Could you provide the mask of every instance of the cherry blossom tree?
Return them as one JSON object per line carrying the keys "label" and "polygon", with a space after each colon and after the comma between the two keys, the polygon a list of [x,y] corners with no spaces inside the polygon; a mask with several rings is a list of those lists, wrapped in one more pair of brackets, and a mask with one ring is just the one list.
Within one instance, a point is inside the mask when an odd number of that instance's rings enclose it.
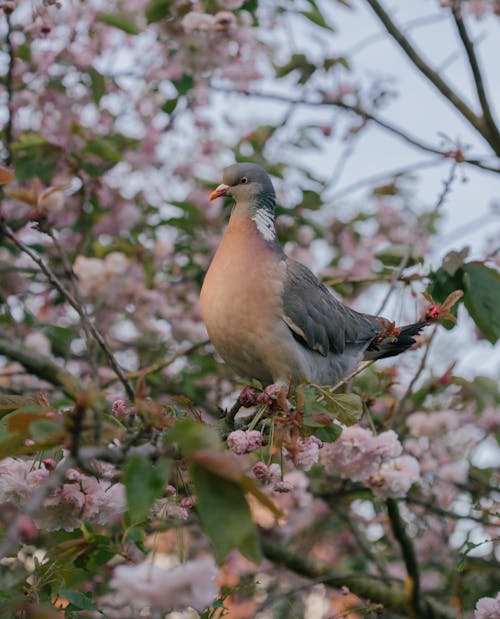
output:
{"label": "cherry blossom tree", "polygon": [[[1,616],[37,619],[63,617],[155,618],[190,608],[201,617],[391,617],[499,619],[500,601],[494,542],[498,540],[498,431],[500,427],[498,375],[482,375],[463,360],[472,349],[492,359],[500,331],[499,241],[491,225],[479,250],[456,245],[442,256],[444,208],[463,191],[463,179],[484,187],[499,179],[500,134],[477,27],[498,19],[498,1],[481,0],[428,1],[429,14],[406,23],[388,3],[375,0],[285,0],[107,0],[5,0],[0,3],[1,74],[0,333],[0,519]],[[198,290],[227,218],[227,205],[208,202],[208,190],[219,183],[223,166],[238,160],[260,163],[272,174],[279,198],[277,228],[287,253],[309,266],[350,305],[400,321],[428,317],[435,321],[405,358],[366,366],[333,387],[308,384],[292,385],[288,393],[274,385],[248,384],[220,362],[206,335],[198,308]],[[382,40],[408,63],[409,72],[451,116],[443,136],[414,130],[409,107],[400,124],[391,116],[393,103],[405,97],[383,72],[366,76],[357,61],[358,52]],[[396,142],[423,159],[374,176],[358,170],[355,182],[342,186],[341,179],[350,162],[376,135],[380,157]],[[340,50],[337,23],[368,10],[374,33]],[[455,36],[453,56],[440,64],[426,52],[426,30],[438,22]],[[426,204],[416,192],[436,168],[442,172],[435,198]],[[472,78],[468,91],[446,74],[449,63],[460,63]],[[471,225],[494,224],[499,213],[494,208]]]}

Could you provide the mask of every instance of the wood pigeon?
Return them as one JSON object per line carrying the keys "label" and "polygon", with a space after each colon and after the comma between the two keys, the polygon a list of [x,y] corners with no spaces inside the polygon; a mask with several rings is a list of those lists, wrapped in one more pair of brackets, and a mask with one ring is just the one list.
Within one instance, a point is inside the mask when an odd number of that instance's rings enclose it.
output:
{"label": "wood pigeon", "polygon": [[222,196],[231,196],[235,203],[226,231],[205,277],[201,292],[201,311],[211,340],[223,360],[243,377],[256,378],[264,384],[298,382],[302,379],[321,385],[333,385],[353,372],[362,360],[378,359],[399,354],[415,343],[414,336],[426,325],[427,321],[396,328],[385,318],[357,312],[338,301],[307,267],[285,255],[279,244],[275,228],[275,192],[271,181],[264,169],[254,163],[240,163],[224,168],[223,181],[209,196],[210,201]]}

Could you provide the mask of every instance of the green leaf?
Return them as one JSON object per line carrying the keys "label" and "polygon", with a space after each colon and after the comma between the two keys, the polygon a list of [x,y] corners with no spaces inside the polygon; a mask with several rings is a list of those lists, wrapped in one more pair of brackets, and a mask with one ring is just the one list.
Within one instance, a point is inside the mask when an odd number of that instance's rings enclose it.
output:
{"label": "green leaf", "polygon": [[30,42],[26,41],[25,42],[21,44],[16,47],[16,56],[22,60],[26,62],[31,62],[32,57],[31,50]]}
{"label": "green leaf", "polygon": [[167,100],[161,107],[162,111],[168,114],[171,114],[175,109],[179,100],[179,98],[178,97]]}
{"label": "green leaf", "polygon": [[97,105],[106,91],[105,84],[105,79],[103,75],[98,71],[95,68],[91,67],[88,72],[91,82],[91,88],[92,98],[93,102]]}
{"label": "green leaf", "polygon": [[122,160],[122,153],[115,145],[112,141],[106,138],[99,138],[88,141],[86,146],[84,152],[92,154],[97,156],[104,160],[116,163]]}
{"label": "green leaf", "polygon": [[30,433],[33,439],[37,442],[43,443],[49,441],[60,438],[64,435],[64,429],[61,424],[49,419],[41,419],[30,424]]}
{"label": "green leaf", "polygon": [[97,16],[97,20],[104,24],[112,26],[125,32],[128,34],[135,35],[139,34],[141,31],[136,24],[134,20],[131,16],[120,13],[99,13]]}
{"label": "green leaf", "polygon": [[298,82],[301,84],[305,84],[315,71],[317,67],[312,63],[310,63],[304,54],[293,54],[290,59],[285,65],[279,66],[275,66],[275,73],[277,78],[281,78],[287,76],[293,71],[297,70],[299,73],[299,77]]}
{"label": "green leaf", "polygon": [[193,76],[185,72],[180,79],[171,81],[177,90],[179,95],[184,95],[192,89],[194,85],[194,80]]}
{"label": "green leaf", "polygon": [[313,432],[314,436],[315,436],[324,442],[333,442],[338,439],[342,432],[341,427],[337,424],[333,424],[329,426],[323,426],[317,429]]}
{"label": "green leaf", "polygon": [[300,15],[301,14],[315,24],[332,32],[335,31],[328,23],[325,19],[315,0],[308,0],[310,5],[311,9],[306,11],[300,11]]}
{"label": "green leaf", "polygon": [[33,132],[28,132],[21,135],[18,141],[14,142],[11,147],[12,151],[16,153],[14,160],[14,164],[16,177],[21,183],[37,177],[47,184],[50,184],[56,168],[64,154],[58,146],[50,142],[41,136]]}
{"label": "green leaf", "polygon": [[127,462],[124,469],[124,481],[126,492],[128,509],[130,517],[133,522],[137,522],[143,520],[147,515],[153,503],[161,494],[164,488],[168,475],[168,462],[163,460],[154,465],[146,456],[134,455]]}
{"label": "green leaf", "polygon": [[340,422],[346,425],[352,425],[360,420],[363,410],[361,398],[356,394],[331,394],[327,391],[323,392],[326,400],[332,408],[332,411]]}
{"label": "green leaf", "polygon": [[500,336],[500,273],[478,262],[471,262],[464,265],[464,278],[465,288],[464,303],[469,313],[478,327],[489,341],[493,344],[497,342]]}
{"label": "green leaf", "polygon": [[[326,413],[346,425],[351,425],[359,421],[363,411],[362,403],[360,397],[355,394],[348,394],[334,393],[330,392],[328,387],[310,384],[300,385],[300,390],[303,391],[305,400],[304,407],[305,418],[309,418],[316,413],[317,414]],[[317,427],[313,419],[305,425],[313,427]],[[330,424],[325,427],[331,427]],[[323,426],[326,424],[319,424]]]}
{"label": "green leaf", "polygon": [[302,201],[299,208],[311,210],[317,210],[321,208],[322,202],[320,196],[317,191],[307,190],[303,190],[302,195]]}
{"label": "green leaf", "polygon": [[175,424],[172,428],[168,430],[165,436],[165,440],[166,444],[170,444],[177,443],[185,457],[196,451],[206,449],[220,449],[221,445],[219,436],[217,432],[213,427],[188,419],[186,419]]}
{"label": "green leaf", "polygon": [[97,609],[91,598],[91,593],[84,593],[68,589],[59,589],[59,596],[69,601],[71,605],[75,608],[79,610],[97,610]]}
{"label": "green leaf", "polygon": [[220,564],[232,549],[238,549],[246,558],[258,564],[262,558],[257,529],[251,518],[250,510],[243,491],[239,485],[214,474],[195,463],[189,467],[194,486],[197,499],[196,509],[199,515],[201,526],[212,542],[216,559]]}
{"label": "green leaf", "polygon": [[171,0],[150,0],[145,10],[145,14],[148,24],[160,21],[168,16],[170,11]]}

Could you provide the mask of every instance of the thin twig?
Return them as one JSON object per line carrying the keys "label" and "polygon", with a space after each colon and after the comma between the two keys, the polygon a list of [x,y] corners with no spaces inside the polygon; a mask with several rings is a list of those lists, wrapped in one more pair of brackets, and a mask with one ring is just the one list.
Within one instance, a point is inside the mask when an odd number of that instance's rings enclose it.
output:
{"label": "thin twig", "polygon": [[18,239],[13,231],[5,222],[0,220],[0,228],[8,239],[9,238],[16,247],[26,254],[37,264],[48,280],[66,299],[71,306],[76,310],[82,321],[87,327],[100,346],[108,360],[110,365],[117,375],[131,401],[134,399],[134,391],[131,385],[106,342],[103,336],[88,317],[81,305],[69,290],[65,286],[43,259],[22,241]]}
{"label": "thin twig", "polygon": [[344,378],[338,382],[331,388],[327,389],[331,392],[334,392],[340,387],[348,382],[353,378],[362,372],[375,362],[373,360],[368,360],[363,362],[353,371]]}
{"label": "thin twig", "polygon": [[339,519],[348,526],[358,546],[367,559],[373,563],[377,569],[382,580],[388,585],[390,584],[390,576],[384,564],[376,551],[374,552],[364,534],[358,527],[354,519],[344,512],[341,508],[338,500],[334,498],[333,500],[329,501],[329,506]]}
{"label": "thin twig", "polygon": [[405,252],[397,268],[393,271],[389,287],[384,298],[381,303],[376,313],[378,316],[383,312],[399,281],[404,270],[407,266],[411,257],[414,247],[414,241],[412,241],[406,248]]}
{"label": "thin twig", "polygon": [[205,340],[191,345],[187,348],[178,350],[165,360],[152,364],[144,368],[135,371],[127,372],[126,375],[129,378],[139,378],[158,371],[167,367],[179,358],[189,355],[196,351],[198,349],[208,344],[210,340]]}
{"label": "thin twig", "polygon": [[413,388],[419,378],[425,367],[427,359],[428,358],[432,342],[437,332],[438,325],[436,324],[428,340],[427,345],[416,372],[409,384],[403,395],[400,399],[394,415],[396,419],[399,419],[402,412],[407,399],[412,393]]}
{"label": "thin twig", "polygon": [[[359,105],[351,105],[339,100],[332,101],[323,99],[321,100],[295,99],[287,96],[274,93],[270,93],[238,90],[221,86],[211,85],[212,90],[220,92],[236,94],[242,96],[259,98],[276,101],[281,103],[317,107],[325,107],[329,106],[336,107],[353,113],[359,116],[365,120],[370,121],[402,139],[413,146],[421,150],[439,155],[446,158],[450,157],[449,151],[444,151],[418,139],[402,129],[365,110]],[[463,163],[469,164],[484,170],[495,173],[500,173],[500,168],[486,165],[478,158],[464,158]]]}
{"label": "thin twig", "polygon": [[[401,278],[402,273],[407,266],[415,245],[415,241],[412,241],[407,247],[404,255],[397,269],[393,272],[389,288],[377,312],[378,316],[382,313],[394,291],[398,282]],[[447,178],[443,183],[443,188],[437,199],[433,208],[423,219],[423,224],[431,222],[445,201],[451,190],[452,184],[456,177],[456,173],[458,165],[458,161],[453,161]]]}
{"label": "thin twig", "polygon": [[415,172],[419,170],[431,167],[434,168],[438,165],[442,165],[445,161],[441,157],[437,158],[427,159],[420,161],[399,168],[380,172],[360,179],[340,189],[329,197],[329,202],[333,203],[341,198],[362,188],[368,185],[372,185],[380,183],[392,178],[396,179]]}

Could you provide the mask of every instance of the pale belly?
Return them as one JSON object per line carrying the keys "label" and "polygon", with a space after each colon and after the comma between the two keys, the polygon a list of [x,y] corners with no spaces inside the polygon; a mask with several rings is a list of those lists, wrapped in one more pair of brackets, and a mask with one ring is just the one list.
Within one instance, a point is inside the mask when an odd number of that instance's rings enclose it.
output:
{"label": "pale belly", "polygon": [[205,278],[200,297],[202,315],[211,341],[224,361],[243,377],[256,378],[266,384],[280,380],[286,381],[301,370],[295,358],[295,343],[288,328],[282,320],[282,300],[285,265],[268,247],[259,247],[260,251],[251,254],[245,246],[226,248],[223,241]]}

